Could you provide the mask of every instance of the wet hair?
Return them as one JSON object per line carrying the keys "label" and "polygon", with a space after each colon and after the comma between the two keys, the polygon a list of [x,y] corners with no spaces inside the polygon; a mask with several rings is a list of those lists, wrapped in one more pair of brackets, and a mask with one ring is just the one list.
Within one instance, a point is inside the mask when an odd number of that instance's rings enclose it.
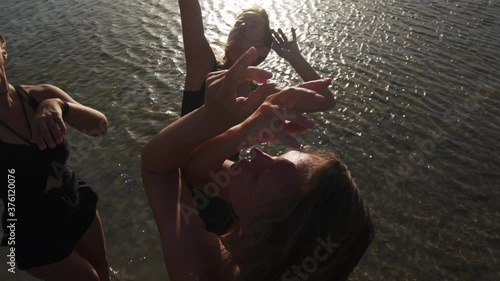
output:
{"label": "wet hair", "polygon": [[[236,17],[238,18],[243,14],[249,12],[253,12],[258,14],[264,18],[266,24],[265,25],[263,44],[262,46],[272,48],[273,38],[271,31],[269,17],[265,9],[261,7],[257,6],[252,7],[244,10]],[[229,68],[231,64],[235,62],[229,62],[228,51],[229,45],[226,45],[224,52],[224,56],[220,63],[223,68]],[[265,57],[261,57],[257,58],[255,65],[257,65],[264,61],[267,56]]]}
{"label": "wet hair", "polygon": [[[346,280],[366,251],[375,234],[374,228],[368,208],[364,204],[361,193],[350,172],[334,153],[326,150],[308,149],[307,153],[319,156],[321,160],[317,161],[308,171],[301,189],[302,197],[285,219],[270,224],[269,230],[261,241],[256,243],[242,261],[232,261],[233,267],[232,273],[237,271],[233,268],[240,267],[241,275],[229,279],[244,281],[255,280],[265,281],[290,280],[302,280],[305,273],[308,281],[320,281],[329,280],[333,281]],[[319,252],[323,253],[320,260],[317,256]],[[302,273],[297,273],[297,269],[302,268]]]}

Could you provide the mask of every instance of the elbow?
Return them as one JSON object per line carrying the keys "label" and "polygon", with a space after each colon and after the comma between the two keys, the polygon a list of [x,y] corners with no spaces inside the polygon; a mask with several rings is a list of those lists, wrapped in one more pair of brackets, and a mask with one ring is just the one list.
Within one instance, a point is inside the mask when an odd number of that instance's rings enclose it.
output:
{"label": "elbow", "polygon": [[91,123],[86,124],[86,128],[82,128],[79,130],[86,134],[93,137],[102,137],[107,133],[108,129],[108,123],[107,119],[105,115],[99,112],[99,116],[95,119],[91,121]]}
{"label": "elbow", "polygon": [[101,133],[101,135],[105,135],[107,133],[108,129],[108,121],[105,115],[103,113],[100,119],[99,126],[99,130]]}
{"label": "elbow", "polygon": [[184,166],[179,167],[179,171],[180,170],[182,174],[184,179],[188,182],[192,183],[194,178],[195,180],[196,178],[191,171],[193,171],[186,165],[182,165]]}
{"label": "elbow", "polygon": [[153,174],[164,174],[169,172],[169,169],[166,168],[162,166],[162,162],[161,159],[159,159],[157,151],[154,148],[150,143],[147,143],[143,148],[141,152],[141,167],[142,171],[146,171]]}

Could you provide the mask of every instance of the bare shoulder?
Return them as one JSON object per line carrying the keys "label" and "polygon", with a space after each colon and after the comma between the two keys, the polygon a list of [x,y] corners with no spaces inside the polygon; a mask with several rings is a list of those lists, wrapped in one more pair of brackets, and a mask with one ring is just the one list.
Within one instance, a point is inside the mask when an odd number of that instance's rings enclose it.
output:
{"label": "bare shoulder", "polygon": [[37,85],[21,85],[27,92],[29,94],[33,97],[38,101],[41,102],[44,100],[54,98],[59,98],[66,101],[76,103],[76,101],[68,94],[64,91],[58,87],[50,84],[39,84]]}

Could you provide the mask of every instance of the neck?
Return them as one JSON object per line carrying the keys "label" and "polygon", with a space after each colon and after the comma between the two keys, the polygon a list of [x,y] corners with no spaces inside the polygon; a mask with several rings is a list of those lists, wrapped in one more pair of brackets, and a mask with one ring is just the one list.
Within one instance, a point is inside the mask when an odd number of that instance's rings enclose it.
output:
{"label": "neck", "polygon": [[255,245],[259,242],[260,235],[266,231],[261,230],[253,224],[244,220],[236,220],[233,225],[226,234],[220,237],[226,248],[236,260],[245,260],[245,256],[252,251]]}
{"label": "neck", "polygon": [[[3,72],[2,74],[4,75],[0,76],[0,95],[8,94],[8,93],[10,90],[10,84],[8,82],[7,78],[5,74],[5,71],[1,71]],[[1,67],[3,68],[3,66],[0,66]]]}
{"label": "neck", "polygon": [[0,82],[2,82],[0,86],[0,112],[3,112],[4,110],[8,111],[12,108],[13,104],[12,96],[10,93],[10,88],[11,90],[10,84],[6,83],[4,85],[3,81],[5,80],[1,80]]}
{"label": "neck", "polygon": [[229,232],[220,237],[221,240],[225,248],[230,254],[232,264],[236,265],[237,269],[235,273],[237,277],[233,280],[247,280],[246,276],[252,272],[252,269],[260,258],[258,256],[262,252],[257,253],[255,248],[262,249],[262,236],[265,232],[263,228],[248,222],[238,220],[234,222],[234,226],[230,228]]}
{"label": "neck", "polygon": [[2,87],[2,91],[0,92],[0,96],[6,95],[10,92],[10,88],[7,84],[7,87]]}

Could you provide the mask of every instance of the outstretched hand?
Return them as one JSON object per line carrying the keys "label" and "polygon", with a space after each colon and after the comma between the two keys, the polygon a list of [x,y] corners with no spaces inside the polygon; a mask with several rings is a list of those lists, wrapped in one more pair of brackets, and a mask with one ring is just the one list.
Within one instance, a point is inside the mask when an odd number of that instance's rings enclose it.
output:
{"label": "outstretched hand", "polygon": [[273,42],[272,49],[281,57],[288,61],[294,58],[295,56],[300,55],[300,51],[297,43],[296,36],[295,28],[291,28],[292,40],[289,40],[288,38],[280,28],[278,31],[272,30],[273,36]]}
{"label": "outstretched hand", "polygon": [[44,150],[48,147],[53,148],[58,144],[62,143],[63,137],[67,132],[65,124],[62,117],[62,100],[54,98],[52,99],[48,99],[41,102],[36,113],[32,123],[33,124],[32,131],[32,142],[37,144],[40,150]]}
{"label": "outstretched hand", "polygon": [[[216,117],[218,125],[225,127],[220,129],[226,130],[235,125],[241,123],[249,137],[254,139],[254,144],[279,140],[283,141],[289,145],[294,146],[300,145],[297,140],[290,135],[315,126],[313,122],[300,113],[307,112],[320,111],[324,106],[325,97],[316,92],[328,87],[331,83],[331,79],[324,79],[305,82],[294,87],[289,87],[277,92],[276,85],[267,81],[273,74],[260,68],[250,66],[256,58],[256,50],[252,47],[228,70],[220,71],[209,74],[206,81],[207,87],[205,99],[205,108],[210,115]],[[249,80],[263,83],[245,99],[236,97],[237,88],[243,82]],[[271,136],[263,134],[265,130],[273,132]]]}
{"label": "outstretched hand", "polygon": [[[225,70],[209,73],[206,82],[207,87],[205,97],[205,107],[207,111],[216,116],[226,125],[226,129],[244,120],[257,109],[260,104],[270,95],[274,93],[276,85],[268,81],[272,76],[271,72],[255,67],[250,66],[257,56],[256,49],[252,47],[244,54],[240,58],[229,70]],[[245,81],[254,81],[262,84],[246,98],[242,97],[237,97],[237,88]]]}
{"label": "outstretched hand", "polygon": [[315,124],[313,121],[302,114],[302,112],[321,107],[324,102],[324,97],[316,93],[316,91],[324,88],[331,84],[331,79],[324,79],[306,82],[296,87],[290,87],[268,97],[264,103],[248,118],[241,124],[248,136],[248,142],[244,143],[245,146],[250,146],[255,144],[280,141],[292,147],[300,147],[300,142],[292,135],[312,128]]}

